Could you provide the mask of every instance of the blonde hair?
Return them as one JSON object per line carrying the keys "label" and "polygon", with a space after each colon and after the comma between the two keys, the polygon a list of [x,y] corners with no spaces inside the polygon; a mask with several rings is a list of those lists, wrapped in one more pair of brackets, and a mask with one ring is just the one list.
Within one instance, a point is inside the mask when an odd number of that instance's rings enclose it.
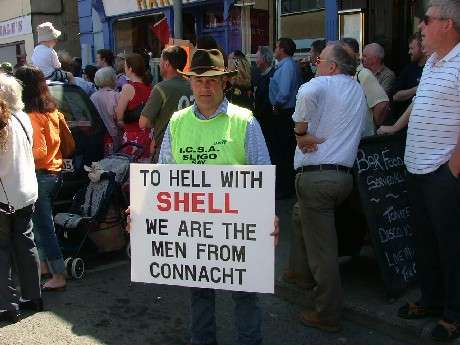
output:
{"label": "blonde hair", "polygon": [[9,119],[11,116],[11,111],[8,109],[6,101],[2,99],[0,99],[0,152],[6,152],[7,141],[9,132],[7,124]]}
{"label": "blonde hair", "polygon": [[18,112],[23,110],[24,106],[22,99],[22,87],[19,83],[14,77],[6,75],[7,74],[0,73],[0,99],[5,100],[7,106],[11,112]]}
{"label": "blonde hair", "polygon": [[[7,74],[0,73],[0,123],[7,124],[11,116],[12,113],[20,111],[24,108],[24,104],[22,101],[22,88],[18,81],[14,77],[6,75]],[[9,133],[7,125],[0,129],[0,151],[5,152]]]}
{"label": "blonde hair", "polygon": [[235,56],[233,53],[229,55],[228,68],[230,70],[237,70],[238,74],[232,80],[232,84],[243,87],[251,87],[251,77],[250,64],[248,60],[244,57],[240,56]]}

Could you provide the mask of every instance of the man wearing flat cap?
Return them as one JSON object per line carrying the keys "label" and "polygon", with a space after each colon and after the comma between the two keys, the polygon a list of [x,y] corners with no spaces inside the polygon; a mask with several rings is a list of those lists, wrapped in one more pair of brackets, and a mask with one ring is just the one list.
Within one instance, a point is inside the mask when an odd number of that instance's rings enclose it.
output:
{"label": "man wearing flat cap", "polygon": [[[192,152],[199,152],[196,148],[204,146],[211,146],[216,142],[223,143],[218,152],[204,160],[204,164],[243,165],[271,165],[269,155],[260,126],[250,111],[230,103],[224,96],[224,88],[229,77],[236,74],[236,71],[227,71],[224,66],[223,54],[217,49],[206,50],[198,49],[192,57],[190,72],[179,72],[190,78],[192,91],[195,98],[195,104],[174,113],[171,118],[162,143],[159,158],[159,163],[168,164],[197,164],[197,158]],[[215,294],[214,289],[196,288],[191,288],[191,345],[216,345]],[[261,325],[262,317],[255,293],[243,292],[233,292],[232,296],[235,303],[235,324],[238,335],[238,339],[235,343],[239,345],[262,345]],[[277,220],[272,235],[276,238],[278,234]]]}

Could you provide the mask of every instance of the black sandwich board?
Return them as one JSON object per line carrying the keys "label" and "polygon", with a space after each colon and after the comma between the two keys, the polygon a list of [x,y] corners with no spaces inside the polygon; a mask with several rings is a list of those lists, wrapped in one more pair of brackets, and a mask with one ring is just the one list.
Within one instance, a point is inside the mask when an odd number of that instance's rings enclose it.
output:
{"label": "black sandwich board", "polygon": [[410,208],[406,183],[407,173],[404,163],[404,136],[397,135],[377,136],[365,138],[361,141],[354,167],[355,181],[358,188],[364,213],[366,217],[374,249],[388,295],[397,296],[401,294],[408,285],[416,279],[415,260],[415,250],[414,235],[409,223]]}

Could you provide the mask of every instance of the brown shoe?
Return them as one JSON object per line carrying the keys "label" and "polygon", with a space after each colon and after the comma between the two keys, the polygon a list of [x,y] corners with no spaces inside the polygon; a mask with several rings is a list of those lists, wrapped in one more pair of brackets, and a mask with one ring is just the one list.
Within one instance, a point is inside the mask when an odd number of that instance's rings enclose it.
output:
{"label": "brown shoe", "polygon": [[300,319],[303,324],[307,326],[317,328],[324,331],[329,332],[340,332],[342,329],[341,325],[338,323],[322,320],[321,319],[316,311],[303,311],[300,315]]}
{"label": "brown shoe", "polygon": [[286,270],[282,275],[282,280],[287,283],[296,285],[301,288],[303,289],[310,290],[314,288],[313,284],[309,283],[304,279],[297,273],[289,270]]}

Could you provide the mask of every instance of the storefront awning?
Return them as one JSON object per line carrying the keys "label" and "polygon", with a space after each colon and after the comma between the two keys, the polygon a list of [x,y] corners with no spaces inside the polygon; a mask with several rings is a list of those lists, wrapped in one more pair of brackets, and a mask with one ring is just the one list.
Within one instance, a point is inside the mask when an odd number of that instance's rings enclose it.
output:
{"label": "storefront awning", "polygon": [[[175,1],[179,0],[126,0],[122,1],[118,0],[102,0],[106,16],[116,16],[134,12],[161,8],[173,6]],[[182,0],[182,3],[185,4],[198,2],[202,2],[205,0]]]}

